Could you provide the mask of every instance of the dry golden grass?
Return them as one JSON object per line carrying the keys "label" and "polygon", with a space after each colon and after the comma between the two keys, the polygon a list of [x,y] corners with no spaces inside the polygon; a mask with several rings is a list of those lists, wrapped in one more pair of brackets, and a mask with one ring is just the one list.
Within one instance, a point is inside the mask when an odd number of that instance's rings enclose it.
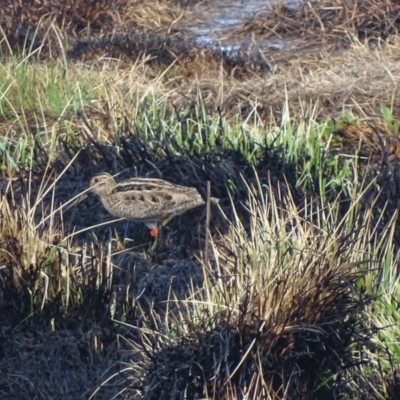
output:
{"label": "dry golden grass", "polygon": [[271,6],[267,12],[258,14],[236,31],[231,33],[232,36],[238,36],[250,33],[262,38],[281,37],[279,38],[301,37],[311,39],[312,42],[322,43],[333,42],[344,44],[353,37],[359,39],[375,39],[379,37],[386,39],[390,36],[397,34],[399,28],[397,15],[400,9],[397,0],[314,0],[305,2],[298,7],[290,7],[282,3]]}
{"label": "dry golden grass", "polygon": [[[179,82],[172,81],[178,90],[173,95],[185,94],[186,98],[192,99],[199,86],[206,102],[213,111],[219,106],[227,117],[233,114],[249,115],[252,110],[256,109],[261,119],[267,121],[274,117],[283,116],[286,112],[294,119],[313,117],[323,119],[339,116],[344,109],[350,110],[363,119],[379,115],[379,104],[384,104],[393,109],[395,115],[399,114],[400,106],[397,84],[399,77],[397,65],[400,54],[398,40],[392,45],[384,45],[378,50],[371,50],[362,45],[354,45],[340,54],[334,55],[324,52],[296,57],[286,53],[288,60],[285,59],[285,54],[277,54],[276,63],[269,61],[274,67],[272,73],[241,80],[234,79],[223,74],[199,77],[197,81],[185,85],[185,92],[179,86]],[[315,109],[315,115],[305,114],[311,109]]]}

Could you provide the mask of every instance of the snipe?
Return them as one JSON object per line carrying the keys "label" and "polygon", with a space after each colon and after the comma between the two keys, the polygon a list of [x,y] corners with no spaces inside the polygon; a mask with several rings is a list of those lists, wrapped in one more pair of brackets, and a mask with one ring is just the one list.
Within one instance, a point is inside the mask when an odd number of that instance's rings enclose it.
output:
{"label": "snipe", "polygon": [[[185,212],[191,209],[205,204],[205,202],[199,193],[196,188],[180,186],[161,179],[145,178],[134,178],[117,183],[111,175],[107,173],[101,173],[91,179],[90,186],[92,191],[100,197],[102,203],[109,213],[116,217],[120,217],[137,222],[143,222],[150,230],[150,234],[154,237],[157,237],[160,225],[166,225],[172,218]],[[212,198],[212,202],[218,202],[216,198]]]}

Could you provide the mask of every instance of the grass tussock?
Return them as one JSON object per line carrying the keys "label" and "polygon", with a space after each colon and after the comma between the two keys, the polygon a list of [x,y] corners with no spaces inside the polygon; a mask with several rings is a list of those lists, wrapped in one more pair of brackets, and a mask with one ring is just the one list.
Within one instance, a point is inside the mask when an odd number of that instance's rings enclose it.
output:
{"label": "grass tussock", "polygon": [[[157,333],[147,324],[140,329],[140,338],[130,342],[134,361],[129,366],[138,398],[153,399],[167,396],[173,399],[180,399],[183,393],[192,398],[250,399],[257,398],[279,399],[306,398],[312,393],[312,398],[334,398],[344,392],[350,398],[372,398],[368,380],[359,372],[361,367],[372,364],[366,356],[366,349],[373,347],[370,337],[372,331],[364,324],[368,308],[374,298],[364,290],[377,260],[368,259],[369,241],[377,241],[372,227],[360,226],[361,218],[349,227],[349,215],[339,222],[333,208],[328,210],[315,205],[313,211],[324,222],[327,230],[322,230],[303,218],[289,196],[279,193],[279,197],[286,203],[283,210],[274,200],[278,194],[271,190],[259,187],[261,197],[250,194],[247,206],[251,215],[250,225],[246,228],[238,216],[231,224],[228,232],[211,245],[209,255],[203,259],[204,285],[200,288],[194,287],[186,300],[178,300],[171,291],[169,298],[171,312],[163,324],[157,323]],[[381,384],[379,375],[369,376],[378,388]],[[360,199],[354,199],[352,213],[357,214]],[[152,313],[153,325],[157,320],[157,313]]]}

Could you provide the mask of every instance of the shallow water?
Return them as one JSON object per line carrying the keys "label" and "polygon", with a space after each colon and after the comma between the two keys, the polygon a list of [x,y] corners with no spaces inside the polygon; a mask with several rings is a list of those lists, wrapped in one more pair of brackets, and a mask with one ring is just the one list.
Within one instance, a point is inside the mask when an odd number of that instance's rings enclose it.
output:
{"label": "shallow water", "polygon": [[[271,5],[281,2],[290,7],[294,7],[299,4],[301,0],[218,0],[214,1],[204,1],[187,9],[193,13],[195,18],[187,28],[195,37],[199,43],[218,45],[225,49],[231,50],[255,41],[250,37],[238,39],[229,38],[229,32],[240,27],[248,20],[261,13],[266,13]],[[270,39],[259,45],[264,48],[273,48],[279,50],[284,48],[289,44],[283,40],[277,39],[272,40]]]}

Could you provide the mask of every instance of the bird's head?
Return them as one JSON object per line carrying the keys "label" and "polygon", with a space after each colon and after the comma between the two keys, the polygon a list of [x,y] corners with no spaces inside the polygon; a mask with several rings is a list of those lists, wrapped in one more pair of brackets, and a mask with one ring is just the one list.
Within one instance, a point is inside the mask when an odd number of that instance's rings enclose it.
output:
{"label": "bird's head", "polygon": [[91,191],[100,196],[107,195],[111,194],[111,193],[116,186],[116,183],[114,179],[110,174],[106,173],[102,173],[93,177],[90,182],[90,187]]}

